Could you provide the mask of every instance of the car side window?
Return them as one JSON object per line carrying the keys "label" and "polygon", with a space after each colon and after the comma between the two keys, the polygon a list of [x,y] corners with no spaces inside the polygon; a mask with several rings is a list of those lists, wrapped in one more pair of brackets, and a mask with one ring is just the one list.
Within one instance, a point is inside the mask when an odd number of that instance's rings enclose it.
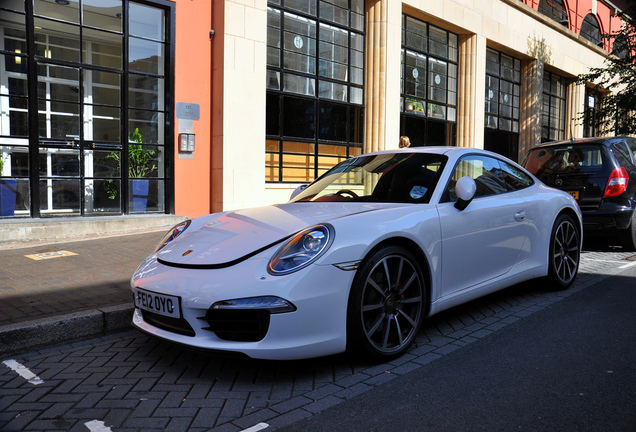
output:
{"label": "car side window", "polygon": [[633,160],[632,157],[632,152],[625,142],[624,142],[613,143],[612,148],[614,151],[615,155],[624,157],[629,163]]}
{"label": "car side window", "polygon": [[490,157],[478,155],[470,155],[461,159],[455,168],[445,195],[445,201],[455,201],[457,198],[455,192],[455,184],[461,177],[468,176],[473,178],[477,186],[476,197],[493,195],[506,192],[508,191],[502,168],[498,160]]}
{"label": "car side window", "polygon": [[632,154],[632,159],[634,162],[635,165],[636,163],[636,140],[632,139],[628,139],[627,142],[626,142],[629,147]]}
{"label": "car side window", "polygon": [[531,177],[526,173],[520,169],[514,166],[503,161],[499,161],[501,166],[504,179],[508,191],[513,191],[523,189],[530,186],[534,183]]}

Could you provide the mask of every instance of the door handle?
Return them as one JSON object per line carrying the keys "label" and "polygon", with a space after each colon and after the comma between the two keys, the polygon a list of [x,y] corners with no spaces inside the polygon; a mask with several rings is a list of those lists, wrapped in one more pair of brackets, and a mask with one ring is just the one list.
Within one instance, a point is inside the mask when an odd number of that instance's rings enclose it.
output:
{"label": "door handle", "polygon": [[525,210],[517,210],[519,211],[515,212],[514,218],[516,221],[521,222],[525,220],[526,216]]}

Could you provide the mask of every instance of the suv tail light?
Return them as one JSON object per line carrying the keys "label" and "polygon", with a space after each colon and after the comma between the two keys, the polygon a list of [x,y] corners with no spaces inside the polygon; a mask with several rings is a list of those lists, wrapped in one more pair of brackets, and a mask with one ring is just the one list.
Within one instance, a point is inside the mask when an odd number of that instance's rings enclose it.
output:
{"label": "suv tail light", "polygon": [[614,197],[619,195],[623,193],[627,188],[629,178],[626,170],[624,167],[620,167],[613,170],[609,178],[604,194],[604,198]]}

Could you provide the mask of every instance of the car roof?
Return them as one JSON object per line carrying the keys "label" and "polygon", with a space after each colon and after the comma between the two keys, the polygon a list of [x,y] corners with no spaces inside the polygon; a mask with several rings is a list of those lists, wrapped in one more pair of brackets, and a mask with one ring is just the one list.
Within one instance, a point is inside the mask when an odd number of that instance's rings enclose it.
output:
{"label": "car roof", "polygon": [[574,145],[572,146],[591,144],[601,144],[605,146],[609,146],[615,142],[624,140],[630,138],[623,136],[618,136],[614,137],[593,137],[573,139],[557,141],[548,142],[535,146],[529,150],[533,150],[539,148],[555,147],[559,146],[568,145]]}
{"label": "car roof", "polygon": [[441,154],[452,155],[470,153],[479,153],[493,156],[502,157],[501,155],[487,151],[482,149],[466,147],[442,146],[419,146],[417,147],[413,147],[385,150],[362,154],[362,156],[385,154],[410,153],[418,153]]}

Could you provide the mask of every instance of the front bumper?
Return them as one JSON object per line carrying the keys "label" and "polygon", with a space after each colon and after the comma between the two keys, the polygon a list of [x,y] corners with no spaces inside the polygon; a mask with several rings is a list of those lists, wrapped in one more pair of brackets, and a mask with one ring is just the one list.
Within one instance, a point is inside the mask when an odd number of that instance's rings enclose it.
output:
{"label": "front bumper", "polygon": [[[163,265],[151,257],[142,264],[131,281],[132,285],[151,292],[180,297],[181,318],[177,320],[149,313],[136,308],[133,318],[133,325],[139,329],[160,338],[200,350],[219,351],[241,353],[253,358],[278,360],[308,358],[340,353],[346,349],[346,316],[349,291],[355,272],[341,270],[331,265],[313,265],[292,274],[281,276],[272,276],[266,271],[267,257],[257,256],[232,267],[221,269],[192,269],[175,268]],[[295,311],[279,313],[260,312],[246,314],[258,322],[246,323],[248,327],[263,332],[261,336],[248,340],[238,340],[233,334],[212,329],[209,320],[211,308],[215,303],[229,300],[251,298],[259,296],[274,296],[285,300],[295,306]],[[237,315],[245,312],[238,309],[233,311],[224,311],[224,317],[234,324],[244,318]]]}

